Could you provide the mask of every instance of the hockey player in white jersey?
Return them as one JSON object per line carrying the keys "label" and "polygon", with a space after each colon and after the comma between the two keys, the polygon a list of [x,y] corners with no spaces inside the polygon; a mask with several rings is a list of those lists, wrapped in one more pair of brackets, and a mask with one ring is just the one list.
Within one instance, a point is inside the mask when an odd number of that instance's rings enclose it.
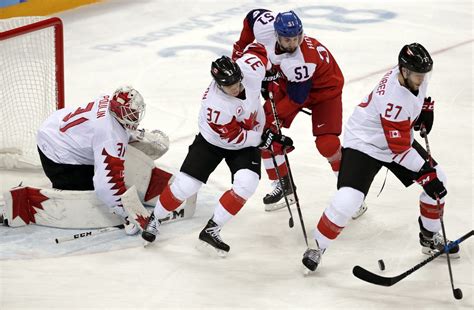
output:
{"label": "hockey player in white jersey", "polygon": [[94,190],[97,196],[111,211],[124,219],[127,234],[134,234],[138,233],[138,228],[127,221],[127,215],[122,206],[120,196],[126,190],[124,180],[124,157],[132,131],[136,130],[144,115],[145,109],[145,103],[141,94],[130,86],[118,88],[112,95],[104,95],[78,108],[64,108],[53,113],[42,125],[38,132],[37,139],[38,150],[44,171],[55,189],[83,191]]}
{"label": "hockey player in white jersey", "polygon": [[268,148],[275,143],[291,147],[292,141],[287,137],[279,135],[268,130],[264,132],[265,116],[260,100],[260,86],[266,70],[270,66],[264,47],[258,43],[249,46],[241,58],[234,63],[229,57],[223,56],[211,63],[212,82],[203,95],[199,118],[199,133],[190,147],[188,153],[174,182],[166,187],[160,196],[153,213],[141,236],[148,242],[153,242],[157,235],[161,219],[178,206],[186,199],[197,192],[224,158],[232,176],[232,187],[223,193],[215,207],[214,214],[200,233],[199,239],[214,248],[220,256],[225,256],[230,248],[220,237],[221,228],[236,215],[255,191],[259,182],[261,164],[259,147]]}
{"label": "hockey player in white jersey", "polygon": [[[417,181],[423,188],[419,202],[420,214],[418,220],[420,229],[419,238],[423,253],[430,254],[434,251],[442,251],[444,247],[443,237],[438,233],[441,228],[440,215],[443,211],[446,193],[446,176],[440,166],[435,161],[432,168],[428,160],[428,155],[424,148],[414,139],[414,131],[424,126],[428,134],[433,126],[434,103],[430,97],[426,98],[428,82],[433,64],[432,59],[428,52],[421,44],[413,43],[403,47],[399,54],[399,64],[384,75],[382,79],[369,95],[357,106],[346,124],[344,137],[341,167],[338,179],[338,190],[319,220],[315,232],[316,248],[307,250],[303,257],[303,263],[309,271],[314,271],[320,263],[322,254],[347,224],[350,217],[360,205],[367,193],[375,176],[382,166],[386,167],[407,187]],[[459,257],[459,248],[456,244],[450,251],[452,257]],[[437,204],[437,197],[440,201],[440,209]]]}

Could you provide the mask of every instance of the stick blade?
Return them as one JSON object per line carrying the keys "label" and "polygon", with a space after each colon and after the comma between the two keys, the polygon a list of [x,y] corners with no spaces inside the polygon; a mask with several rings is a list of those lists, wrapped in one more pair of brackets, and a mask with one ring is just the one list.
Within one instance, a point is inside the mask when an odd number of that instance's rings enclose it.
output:
{"label": "stick blade", "polygon": [[390,278],[381,276],[373,273],[357,265],[358,266],[354,266],[352,271],[354,276],[360,279],[361,280],[377,285],[384,286],[391,286],[397,282],[394,278]]}

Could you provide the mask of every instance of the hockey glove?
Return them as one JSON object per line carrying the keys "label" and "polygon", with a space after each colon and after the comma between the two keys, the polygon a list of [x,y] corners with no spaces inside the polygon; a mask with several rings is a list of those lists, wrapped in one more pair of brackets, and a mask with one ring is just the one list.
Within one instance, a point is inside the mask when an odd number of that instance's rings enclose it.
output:
{"label": "hockey glove", "polygon": [[448,193],[442,182],[437,177],[436,169],[432,168],[422,168],[419,173],[416,182],[422,186],[427,195],[436,200],[437,198],[441,199]]}
{"label": "hockey glove", "polygon": [[293,142],[291,138],[274,132],[269,128],[267,128],[262,135],[262,143],[258,146],[262,149],[266,149],[267,150],[271,148],[272,146],[278,148],[278,144],[280,149],[282,147],[285,148],[290,148],[294,149],[293,146]]}
{"label": "hockey glove", "polygon": [[423,131],[420,131],[422,127],[422,123],[426,129],[426,133],[429,134],[432,128],[434,120],[434,101],[431,100],[431,97],[427,97],[429,98],[425,98],[423,105],[422,110],[414,125],[414,130],[419,131],[421,136],[424,137],[423,135]]}
{"label": "hockey glove", "polygon": [[232,56],[232,60],[235,61],[241,57],[243,56],[243,51],[245,50],[236,43],[234,43],[233,47]]}
{"label": "hockey glove", "polygon": [[262,81],[261,88],[261,94],[264,99],[267,100],[269,99],[269,93],[271,90],[274,94],[275,92],[275,87],[278,87],[278,84],[274,84],[273,82],[277,82],[277,81],[280,77],[281,76],[279,72],[272,69],[268,71],[266,71],[266,75]]}

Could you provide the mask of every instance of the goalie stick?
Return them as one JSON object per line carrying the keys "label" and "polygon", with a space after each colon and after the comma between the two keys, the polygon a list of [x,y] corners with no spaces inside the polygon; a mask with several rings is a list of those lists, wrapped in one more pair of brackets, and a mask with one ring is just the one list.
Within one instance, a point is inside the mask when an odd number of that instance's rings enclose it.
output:
{"label": "goalie stick", "polygon": [[427,264],[435,259],[439,256],[443,254],[448,252],[454,246],[459,244],[473,235],[474,235],[474,230],[470,231],[458,239],[449,243],[444,249],[443,251],[440,251],[421,262],[404,272],[399,275],[392,277],[385,277],[371,272],[367,270],[362,267],[357,265],[353,267],[353,275],[361,280],[377,285],[389,287],[397,283],[409,275]]}
{"label": "goalie stick", "polygon": [[123,224],[115,226],[107,227],[95,230],[88,231],[75,234],[70,236],[55,238],[55,243],[57,244],[82,238],[93,236],[101,234],[118,230],[123,229],[124,229],[124,225]]}

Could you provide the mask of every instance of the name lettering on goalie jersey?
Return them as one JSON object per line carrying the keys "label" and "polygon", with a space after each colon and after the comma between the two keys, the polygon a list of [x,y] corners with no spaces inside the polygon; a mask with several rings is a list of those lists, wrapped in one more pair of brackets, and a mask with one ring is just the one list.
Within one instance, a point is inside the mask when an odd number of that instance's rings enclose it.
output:
{"label": "name lettering on goalie jersey", "polygon": [[105,116],[106,114],[106,112],[109,106],[109,96],[107,95],[103,97],[103,99],[99,101],[97,113],[96,117],[97,119]]}

